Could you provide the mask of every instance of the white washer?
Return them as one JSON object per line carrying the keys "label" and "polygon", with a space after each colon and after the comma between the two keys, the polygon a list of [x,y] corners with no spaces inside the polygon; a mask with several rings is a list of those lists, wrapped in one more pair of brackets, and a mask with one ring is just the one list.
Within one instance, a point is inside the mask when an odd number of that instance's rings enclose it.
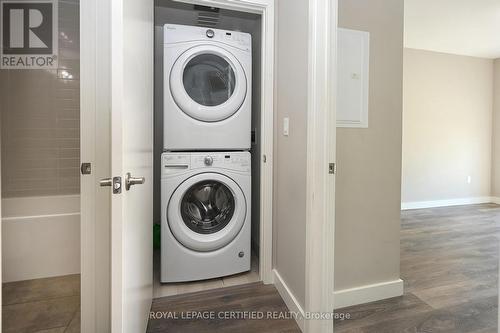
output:
{"label": "white washer", "polygon": [[251,76],[252,70],[251,35],[246,33],[190,26],[166,24],[164,28],[164,149],[168,151],[185,151],[248,150],[251,145]]}
{"label": "white washer", "polygon": [[249,152],[233,152],[199,153],[163,153],[162,158],[161,196],[162,204],[161,247],[161,282],[174,282],[191,281],[214,278],[238,273],[250,270],[251,250],[250,246],[251,224],[250,214],[251,210],[251,158]]}

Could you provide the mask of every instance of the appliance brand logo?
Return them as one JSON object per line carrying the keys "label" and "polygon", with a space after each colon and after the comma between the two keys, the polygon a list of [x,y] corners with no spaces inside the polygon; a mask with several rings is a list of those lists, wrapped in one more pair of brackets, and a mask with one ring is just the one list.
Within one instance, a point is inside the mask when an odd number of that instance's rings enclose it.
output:
{"label": "appliance brand logo", "polygon": [[1,48],[0,57],[0,69],[53,69],[57,68],[58,48],[57,0],[34,1],[10,0],[0,0],[0,16],[1,20],[0,29]]}

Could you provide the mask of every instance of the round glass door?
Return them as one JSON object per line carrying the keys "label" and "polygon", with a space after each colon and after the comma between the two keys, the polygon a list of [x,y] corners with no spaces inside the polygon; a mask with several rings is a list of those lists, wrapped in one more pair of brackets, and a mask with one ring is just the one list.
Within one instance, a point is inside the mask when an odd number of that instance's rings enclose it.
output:
{"label": "round glass door", "polygon": [[247,209],[245,196],[240,187],[235,181],[224,175],[217,173],[200,173],[187,179],[178,186],[170,197],[166,212],[168,227],[178,242],[189,249],[202,252],[213,251],[221,248],[233,241],[243,227],[246,219]]}
{"label": "round glass door", "polygon": [[186,192],[182,198],[181,203],[181,214],[183,221],[189,229],[197,233],[204,234],[209,234],[217,232],[223,229],[231,220],[233,216],[235,208],[235,202],[234,197],[230,189],[221,182],[213,180],[205,180],[192,185]]}
{"label": "round glass door", "polygon": [[225,120],[237,112],[247,97],[247,78],[243,68],[233,54],[223,48],[212,45],[199,45],[187,50],[179,56],[172,67],[170,74],[170,91],[175,102],[181,111],[190,117],[203,122],[216,122]]}
{"label": "round glass door", "polygon": [[196,56],[189,61],[184,68],[183,81],[184,88],[189,96],[197,103],[204,106],[216,106],[225,103],[233,94],[235,87],[236,79],[234,71],[229,63],[223,58],[214,54],[202,54]]}

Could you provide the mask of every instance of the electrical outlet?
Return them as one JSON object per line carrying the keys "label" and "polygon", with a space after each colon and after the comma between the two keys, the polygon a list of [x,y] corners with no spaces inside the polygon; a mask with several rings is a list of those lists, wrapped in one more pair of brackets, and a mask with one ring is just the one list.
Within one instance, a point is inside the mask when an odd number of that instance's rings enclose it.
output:
{"label": "electrical outlet", "polygon": [[470,184],[471,184],[471,176],[469,176],[471,175],[467,176],[467,183]]}

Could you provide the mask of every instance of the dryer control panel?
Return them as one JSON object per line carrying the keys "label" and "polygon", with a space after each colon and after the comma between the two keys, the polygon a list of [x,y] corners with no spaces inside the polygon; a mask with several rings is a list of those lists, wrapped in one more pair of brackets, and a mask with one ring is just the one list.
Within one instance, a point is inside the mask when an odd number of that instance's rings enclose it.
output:
{"label": "dryer control panel", "polygon": [[252,38],[250,34],[242,32],[217,29],[193,26],[166,24],[164,27],[164,44],[171,44],[205,40],[206,41],[212,41],[225,43],[239,48],[251,50]]}

